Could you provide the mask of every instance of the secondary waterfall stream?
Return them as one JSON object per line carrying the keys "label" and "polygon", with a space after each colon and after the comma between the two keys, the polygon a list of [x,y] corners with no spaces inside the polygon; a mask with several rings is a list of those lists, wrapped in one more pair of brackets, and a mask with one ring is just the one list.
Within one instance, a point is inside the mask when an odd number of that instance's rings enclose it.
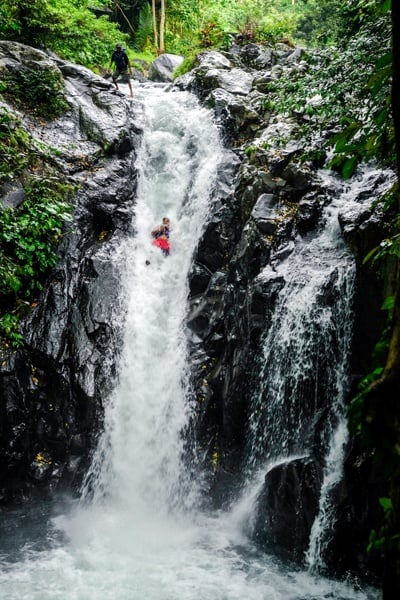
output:
{"label": "secondary waterfall stream", "polygon": [[345,244],[341,234],[338,217],[340,211],[349,208],[363,184],[368,190],[368,182],[362,177],[339,187],[339,183],[331,173],[322,171],[320,175],[322,187],[334,190],[335,194],[324,213],[324,221],[319,232],[305,239],[299,237],[288,257],[272,269],[269,265],[258,277],[282,282],[269,327],[264,337],[258,380],[252,399],[247,440],[247,467],[249,481],[255,480],[255,490],[261,489],[263,482],[258,476],[258,470],[268,471],[278,465],[289,465],[292,461],[307,459],[316,454],[324,462],[318,515],[313,525],[307,559],[311,569],[323,569],[324,541],[329,535],[335,519],[335,512],[328,495],[341,478],[347,438],[347,421],[345,400],[348,389],[348,368],[352,336],[352,312],[355,283],[355,261]]}
{"label": "secondary waterfall stream", "polygon": [[[1,565],[0,580],[1,597],[8,600],[311,600],[328,598],[356,600],[378,598],[375,590],[360,590],[350,583],[333,581],[310,573],[302,567],[288,566],[258,550],[243,531],[241,517],[250,500],[247,496],[229,510],[209,514],[201,511],[197,502],[202,482],[183,464],[184,436],[190,409],[187,402],[189,380],[184,322],[187,309],[187,276],[198,239],[211,212],[214,183],[224,151],[210,113],[198,105],[194,97],[184,92],[168,92],[157,86],[139,88],[137,96],[144,106],[143,122],[144,136],[138,159],[139,186],[134,218],[134,237],[120,252],[118,259],[126,262],[126,301],[125,336],[118,381],[105,413],[105,428],[84,487],[83,500],[69,509],[37,507],[7,516],[0,548]],[[151,246],[149,232],[166,215],[172,220],[171,256],[165,259],[158,249]],[[287,451],[299,452],[297,445]]]}

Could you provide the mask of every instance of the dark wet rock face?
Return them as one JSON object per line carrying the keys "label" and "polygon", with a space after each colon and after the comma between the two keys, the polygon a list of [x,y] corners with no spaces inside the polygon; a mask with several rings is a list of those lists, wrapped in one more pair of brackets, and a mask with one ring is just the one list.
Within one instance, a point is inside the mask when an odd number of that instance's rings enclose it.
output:
{"label": "dark wet rock face", "polygon": [[[193,375],[195,414],[191,427],[201,452],[213,503],[218,506],[228,502],[241,475],[246,456],[246,439],[252,390],[259,373],[263,337],[270,326],[280,291],[286,283],[278,265],[291,257],[298,239],[304,244],[315,237],[321,225],[322,211],[338,191],[319,178],[316,163],[299,160],[303,150],[301,140],[294,140],[303,112],[284,117],[270,113],[268,101],[268,82],[306,69],[302,50],[285,44],[267,47],[236,42],[229,52],[201,52],[194,69],[174,82],[177,88],[194,92],[205,105],[213,109],[223,137],[232,150],[229,160],[219,168],[213,213],[199,243],[189,277],[188,336]],[[42,124],[20,115],[34,137],[57,150],[53,161],[63,178],[80,186],[75,197],[74,226],[60,247],[60,259],[36,308],[23,325],[27,347],[15,355],[1,357],[0,386],[2,401],[0,408],[0,502],[11,504],[63,485],[77,486],[87,467],[89,455],[102,422],[102,406],[115,373],[122,323],[115,315],[124,313],[120,293],[121,270],[115,253],[130,228],[130,211],[135,198],[136,178],[134,158],[140,132],[136,126],[131,101],[88,70],[8,42],[0,42],[0,67],[17,68],[21,62],[42,61],[62,75],[70,110],[54,122]],[[302,560],[318,506],[324,452],[322,446],[326,408],[318,394],[316,415],[308,417],[311,455],[287,461],[268,471],[255,508],[255,538],[262,547],[273,547],[285,558]],[[368,562],[365,551],[370,527],[382,482],[357,449],[348,452],[343,482],[332,491],[338,508],[337,526],[327,553],[328,566],[362,573]],[[381,236],[382,220],[378,212],[362,202],[339,215],[343,236],[356,257],[357,267],[354,337],[350,367],[354,392],[381,329],[381,284],[362,264],[362,258]],[[177,59],[165,54],[154,63],[151,77],[157,81],[171,81]],[[25,200],[22,188],[17,182],[0,188],[3,206],[16,206]],[[335,295],[335,274],[320,293],[320,305],[331,306]],[[377,174],[368,187],[373,198],[380,179]],[[371,473],[376,476],[372,492],[367,483]],[[355,538],[356,554],[345,540]],[[283,136],[290,140],[283,148],[277,141]]]}
{"label": "dark wet rock face", "polygon": [[[140,131],[135,124],[132,103],[109,83],[85,68],[70,64],[19,44],[2,42],[0,46],[0,64],[7,63],[8,68],[33,67],[38,61],[61,73],[65,84],[65,96],[71,108],[56,121],[42,122],[21,114],[22,124],[41,145],[52,148],[54,164],[61,179],[77,185],[73,223],[59,250],[60,258],[36,307],[24,323],[25,347],[14,355],[3,354],[0,370],[1,409],[0,416],[1,461],[0,466],[0,501],[4,504],[19,502],[63,485],[78,486],[87,467],[89,455],[101,426],[103,403],[109,393],[119,349],[122,323],[115,315],[124,313],[120,296],[121,274],[116,255],[121,243],[130,230],[131,214],[136,189],[135,150],[139,141]],[[15,206],[25,198],[22,189],[18,184],[2,188],[2,205]]]}
{"label": "dark wet rock face", "polygon": [[255,529],[255,539],[264,547],[269,547],[286,559],[301,561],[308,547],[310,532],[318,511],[318,496],[317,492],[320,488],[322,480],[322,471],[320,466],[308,458],[299,458],[274,467],[266,474],[264,487],[259,498]]}
{"label": "dark wet rock face", "polygon": [[[228,172],[232,186],[222,188],[220,200],[199,244],[190,277],[190,305],[188,319],[192,360],[194,366],[193,383],[198,404],[193,424],[203,455],[213,501],[218,506],[229,503],[232,491],[241,479],[246,457],[246,439],[251,398],[260,367],[257,357],[262,353],[262,338],[270,327],[279,293],[285,282],[277,267],[291,256],[299,239],[305,244],[316,236],[321,226],[322,211],[339,192],[342,184],[319,178],[320,163],[300,160],[303,150],[301,139],[296,136],[303,111],[287,116],[270,114],[268,108],[268,83],[276,78],[285,77],[307,68],[302,51],[283,44],[272,49],[237,43],[227,52],[200,53],[194,70],[175,81],[178,88],[191,90],[215,112],[224,138],[238,157],[234,169]],[[318,391],[316,415],[309,414],[308,437],[313,452],[306,458],[290,460],[269,471],[255,507],[254,537],[260,545],[289,559],[303,561],[318,508],[326,443],[324,430],[327,413],[323,391]],[[383,299],[379,283],[361,263],[363,257],[381,235],[382,217],[364,201],[356,208],[343,212],[339,218],[344,238],[354,254],[357,264],[357,282],[354,333],[350,370],[352,382],[368,369],[366,364],[381,329],[381,314],[377,303]],[[366,568],[374,569],[366,553],[370,523],[377,519],[376,486],[372,491],[360,483],[363,479],[357,458],[347,459],[344,481],[331,492],[334,504],[339,506],[337,522],[326,551],[327,568],[341,574],[350,571],[363,574]],[[323,306],[332,306],[335,300],[335,277],[334,273],[317,300]],[[377,193],[383,174],[375,173],[360,195]],[[356,556],[343,540],[356,538]],[[290,140],[283,147],[278,143],[281,136]],[[372,466],[363,463],[362,470],[365,475]],[[358,507],[362,507],[362,517],[357,513]]]}

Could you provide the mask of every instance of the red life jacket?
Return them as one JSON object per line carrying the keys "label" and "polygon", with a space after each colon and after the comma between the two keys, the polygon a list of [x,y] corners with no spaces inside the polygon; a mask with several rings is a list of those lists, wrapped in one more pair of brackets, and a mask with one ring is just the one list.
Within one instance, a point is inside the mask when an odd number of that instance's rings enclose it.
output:
{"label": "red life jacket", "polygon": [[163,238],[157,238],[151,243],[156,246],[163,250],[170,250],[170,245],[168,240]]}

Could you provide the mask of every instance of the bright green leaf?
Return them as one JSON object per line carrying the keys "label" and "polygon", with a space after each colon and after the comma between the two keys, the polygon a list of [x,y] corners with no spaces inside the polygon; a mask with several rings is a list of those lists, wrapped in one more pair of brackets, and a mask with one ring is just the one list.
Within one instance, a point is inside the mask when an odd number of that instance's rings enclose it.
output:
{"label": "bright green leaf", "polygon": [[356,169],[358,162],[358,160],[356,156],[352,156],[351,158],[347,159],[342,169],[342,174],[345,179],[347,179],[351,177],[354,173]]}

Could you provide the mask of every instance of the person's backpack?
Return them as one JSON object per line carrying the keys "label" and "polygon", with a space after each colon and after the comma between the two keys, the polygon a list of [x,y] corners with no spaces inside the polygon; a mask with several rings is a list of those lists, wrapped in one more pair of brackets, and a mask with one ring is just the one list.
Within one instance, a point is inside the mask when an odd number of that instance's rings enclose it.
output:
{"label": "person's backpack", "polygon": [[127,55],[125,51],[121,49],[119,49],[115,51],[113,56],[114,60],[116,66],[119,71],[123,71],[127,68],[128,64],[128,59]]}

